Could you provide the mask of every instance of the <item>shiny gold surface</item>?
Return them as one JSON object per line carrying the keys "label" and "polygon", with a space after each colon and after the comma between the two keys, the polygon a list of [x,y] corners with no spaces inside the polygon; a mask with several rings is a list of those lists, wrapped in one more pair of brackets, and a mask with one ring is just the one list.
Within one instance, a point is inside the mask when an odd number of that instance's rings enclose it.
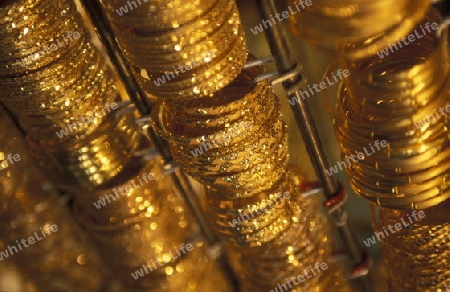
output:
{"label": "shiny gold surface", "polygon": [[[266,208],[264,213],[260,216],[264,218],[277,212],[280,207],[278,219],[283,219],[286,226],[282,229],[276,227],[279,221],[274,220],[267,226],[260,226],[259,222],[260,218],[253,218],[247,222],[254,224],[252,229],[258,229],[252,232],[248,230],[236,230],[231,234],[227,234],[227,239],[234,247],[230,248],[236,270],[241,277],[244,291],[269,291],[293,276],[299,275],[310,266],[318,262],[327,262],[331,268],[307,281],[302,285],[294,286],[292,291],[350,291],[339,265],[329,263],[330,251],[330,240],[328,234],[328,230],[322,217],[316,215],[320,214],[320,206],[316,197],[303,198],[298,190],[304,181],[304,177],[297,167],[290,167],[290,186],[285,186],[284,191],[288,190],[291,195],[289,199],[284,202],[283,207],[277,206]],[[223,209],[215,212],[215,217],[221,216],[227,209]],[[258,278],[257,274],[265,277],[264,279]],[[227,227],[231,232],[234,229]]]}
{"label": "shiny gold surface", "polygon": [[[307,41],[314,46],[331,54],[340,56],[350,59],[357,59],[373,55],[390,44],[395,43],[413,29],[424,16],[429,6],[429,0],[405,0],[397,1],[385,0],[368,2],[363,0],[344,0],[340,1],[330,0],[314,0],[312,5],[301,10],[290,18],[290,30],[294,35]],[[296,1],[290,0],[287,5],[295,7]]]}
{"label": "shiny gold surface", "polygon": [[[120,113],[111,105],[122,100],[116,90],[113,72],[99,52],[90,41],[74,2],[70,0],[49,1],[45,0],[28,1],[22,0],[0,9],[4,26],[0,33],[8,43],[11,39],[21,39],[16,45],[5,44],[0,53],[0,85],[9,89],[0,93],[0,99],[14,116],[27,136],[28,150],[33,153],[38,163],[57,187],[74,195],[73,209],[76,218],[92,241],[92,245],[98,248],[106,266],[111,267],[114,280],[106,291],[208,291],[212,290],[229,291],[230,287],[217,262],[207,257],[208,248],[184,205],[173,189],[172,180],[162,174],[162,162],[159,157],[147,162],[133,155],[144,147],[151,147],[138,130],[133,113]],[[65,36],[76,28],[80,35],[77,40],[47,54],[37,55],[30,66],[17,64],[22,59]],[[136,279],[131,274],[159,259],[163,264]],[[193,244],[195,248],[182,256],[173,256],[181,245]],[[57,279],[52,279],[54,283],[42,283],[39,291],[52,291],[52,286],[58,283]],[[88,255],[77,257],[77,262],[83,264],[91,260]],[[140,179],[145,173],[154,177],[144,184]],[[103,207],[94,204],[109,196]],[[126,193],[117,195],[115,189],[124,188]],[[71,279],[67,279],[68,284],[79,279],[77,274]],[[86,291],[101,291],[99,287],[86,289]],[[36,265],[41,262],[36,254]],[[66,134],[61,136],[61,130],[66,130]],[[41,251],[40,257],[45,257],[45,252]],[[36,22],[42,18],[42,26]],[[82,119],[90,117],[89,123]]]}
{"label": "shiny gold surface", "polygon": [[[212,224],[227,244],[232,256],[233,266],[244,291],[269,291],[286,277],[297,275],[309,263],[317,261],[328,261],[330,249],[327,233],[320,224],[321,216],[316,209],[302,210],[313,201],[301,198],[292,183],[288,166],[287,129],[281,117],[280,104],[266,81],[252,86],[252,80],[265,71],[258,67],[240,71],[247,58],[246,45],[243,39],[243,30],[238,19],[234,2],[219,0],[212,5],[208,2],[198,3],[198,10],[209,5],[204,14],[193,20],[178,26],[178,19],[172,18],[172,29],[160,29],[166,25],[170,27],[170,21],[159,19],[158,12],[172,11],[176,16],[182,8],[177,6],[151,5],[134,14],[136,19],[131,18],[130,14],[120,16],[116,10],[127,1],[103,3],[113,24],[119,41],[132,64],[136,65],[144,89],[156,98],[152,111],[152,126],[158,134],[169,141],[172,155],[185,171],[206,187],[206,209]],[[347,291],[348,287],[336,267],[307,284],[297,288],[298,291]],[[187,61],[200,56],[207,49],[212,49],[215,55],[210,62],[159,85],[155,84],[169,77],[176,65],[184,65]],[[232,227],[230,222],[242,215],[256,217]],[[279,199],[282,192],[295,195],[295,199]],[[196,11],[187,2],[186,9],[188,18]],[[264,212],[254,216],[255,208]]]}
{"label": "shiny gold surface", "polygon": [[[6,262],[18,266],[24,277],[32,284],[34,291],[46,291],[50,292],[67,291],[98,291],[108,283],[107,276],[108,269],[104,266],[95,249],[82,230],[77,225],[68,211],[68,206],[62,205],[55,191],[44,178],[42,173],[34,167],[34,162],[29,155],[27,147],[22,135],[10,119],[4,109],[0,106],[0,138],[1,136],[0,152],[20,154],[20,160],[4,169],[0,170],[0,250],[2,254],[2,263]],[[40,228],[49,225],[57,225],[57,232],[52,233],[43,238]],[[34,243],[25,247],[22,242],[20,249],[17,245],[23,239],[27,240],[31,237],[35,237]],[[4,251],[8,252],[8,246],[18,251],[4,258]]]}
{"label": "shiny gold surface", "polygon": [[[174,157],[184,168],[186,172],[205,185],[206,191],[206,208],[209,216],[217,231],[228,244],[234,269],[240,280],[244,291],[268,291],[284,281],[288,277],[295,276],[311,264],[329,261],[330,247],[326,229],[313,199],[303,199],[297,190],[304,179],[291,177],[288,166],[287,137],[287,129],[281,118],[280,105],[272,90],[265,82],[250,87],[251,81],[264,72],[258,66],[250,69],[244,69],[235,80],[212,96],[191,101],[180,99],[158,100],[152,112],[153,125],[159,134],[169,140]],[[348,286],[342,278],[339,266],[298,287],[296,291],[348,291]],[[249,219],[232,223],[240,216]],[[291,198],[279,198],[282,193],[287,193]],[[257,277],[264,274],[263,279]],[[294,187],[293,182],[299,183]]]}
{"label": "shiny gold surface", "polygon": [[165,98],[179,97],[179,98],[208,96],[230,83],[239,73],[247,58],[246,42],[235,2],[231,0],[201,1],[191,1],[181,4],[177,1],[162,1],[150,4],[145,4],[122,15],[116,11],[127,6],[127,1],[102,1],[109,18],[114,26],[117,37],[133,67],[138,81],[150,96]]}
{"label": "shiny gold surface", "polygon": [[[114,101],[120,101],[114,83],[113,74],[90,41],[74,2],[70,1],[62,1],[57,9],[48,1],[18,1],[13,5],[0,9],[0,14],[9,15],[1,19],[6,29],[0,31],[6,39],[20,39],[14,44],[18,47],[5,46],[0,57],[2,65],[0,85],[9,89],[0,93],[0,100],[15,115],[26,135],[41,165],[52,169],[54,173],[53,182],[61,188],[70,188],[77,184],[87,188],[99,185],[110,179],[121,171],[138,145],[139,139],[132,115],[125,117],[115,117],[110,107]],[[49,22],[49,29],[42,28],[35,22],[40,18]],[[68,35],[76,32],[80,37],[67,39]],[[26,64],[18,65],[24,58],[32,58]],[[47,43],[54,45],[57,49],[48,51]],[[33,52],[42,51],[32,57],[28,48]],[[16,65],[22,69],[16,71]]]}
{"label": "shiny gold surface", "polygon": [[[380,236],[385,246],[385,256],[384,260],[389,268],[388,279],[389,291],[424,291],[428,292],[435,291],[445,291],[444,288],[450,284],[450,272],[448,268],[448,262],[450,258],[450,244],[448,241],[448,235],[450,231],[450,224],[446,223],[441,225],[428,225],[424,226],[420,225],[420,221],[411,223],[406,212],[381,208],[379,212],[379,219],[376,219],[376,209],[372,208],[373,221],[375,230],[383,232],[380,228],[396,224],[401,224],[402,229],[390,235],[384,239]],[[428,214],[426,209],[424,212],[425,219]]]}
{"label": "shiny gold surface", "polygon": [[[209,186],[207,201],[208,210],[218,231],[229,241],[229,248],[234,251],[234,267],[241,271],[245,289],[252,291],[286,281],[281,277],[297,274],[309,264],[328,258],[330,240],[314,199],[302,198],[296,188],[304,178],[298,171],[287,168],[287,129],[279,114],[279,106],[270,88],[263,84],[248,89],[249,77],[234,80],[246,59],[245,44],[233,1],[161,1],[142,6],[118,17],[115,10],[127,1],[103,1],[120,32],[120,37],[130,59],[137,65],[134,69],[147,93],[166,98],[157,102],[158,110],[154,112],[161,133],[173,141],[173,152],[179,162],[188,168],[193,175]],[[211,291],[229,288],[217,269],[216,262],[205,259],[206,245],[200,241],[192,252],[180,259],[172,260],[168,251],[190,240],[191,218],[170,188],[170,182],[161,177],[159,159],[144,164],[136,162],[130,155],[142,145],[131,115],[121,116],[100,115],[93,124],[77,126],[74,132],[60,140],[54,133],[83,117],[89,109],[100,110],[106,100],[118,100],[111,73],[94,49],[83,38],[76,50],[69,46],[56,51],[61,61],[53,62],[52,56],[46,55],[28,66],[29,73],[16,61],[37,51],[37,43],[50,45],[55,38],[64,36],[65,26],[44,15],[57,11],[53,2],[40,5],[40,13],[25,14],[40,1],[17,1],[31,6],[5,13],[0,19],[4,24],[14,15],[26,18],[14,24],[22,29],[34,27],[49,31],[54,36],[51,40],[36,34],[20,49],[6,32],[0,36],[12,53],[0,61],[6,87],[11,88],[15,96],[4,90],[4,101],[27,132],[34,153],[59,184],[76,195],[75,212],[112,266],[127,283],[116,287],[116,291]],[[386,158],[420,155],[420,159],[407,161],[399,169],[392,163],[362,165],[367,169],[362,178],[374,192],[360,193],[384,204],[412,208],[434,205],[446,198],[439,187],[445,183],[445,165],[433,167],[447,156],[445,151],[439,152],[447,138],[441,134],[447,123],[443,119],[425,129],[423,136],[393,141]],[[365,47],[356,41],[368,31],[360,28],[345,32],[358,38],[344,44],[350,58],[371,54],[412,27],[425,11],[423,1],[394,3],[388,0],[363,5],[348,4],[341,9],[326,7],[319,11],[321,21],[323,16],[344,19],[358,19],[360,12],[377,14],[377,23],[367,27],[375,36]],[[406,240],[407,252],[386,242],[387,262],[390,271],[413,271],[418,276],[406,285],[412,289],[440,288],[448,255],[440,250],[425,256],[416,247],[425,240],[430,250],[435,243],[441,248],[446,234],[443,204],[435,206],[440,227],[421,221],[423,228],[398,239],[399,244]],[[368,116],[367,111],[384,118],[394,106],[399,116],[410,114],[410,108],[424,107],[428,111],[443,103],[437,96],[448,75],[446,66],[436,66],[446,45],[439,43],[441,51],[435,50],[435,59],[424,65],[413,81],[417,92],[422,84],[430,84],[418,99],[398,96],[398,87],[385,97],[389,104],[378,103],[379,99],[364,99],[365,111],[356,106],[356,117]],[[330,266],[326,273],[293,291],[347,291],[340,266]],[[146,171],[154,171],[159,178],[145,187],[131,188],[127,193],[98,210],[93,203],[118,187],[125,187]],[[135,282],[129,274],[155,258],[168,262],[165,266]],[[157,87],[153,81],[174,70],[178,63],[192,67],[185,79],[177,77]],[[232,229],[228,221],[238,216],[268,206],[267,211]],[[381,169],[396,172],[385,179],[406,184],[398,188],[380,182],[377,172]],[[389,278],[391,291],[403,291],[403,275],[392,273]],[[307,21],[321,26],[312,36],[327,39],[320,33],[325,28],[334,31],[336,23]],[[233,48],[216,61],[200,53],[210,49],[220,52],[225,48]],[[394,16],[410,13],[412,23],[394,23]],[[364,90],[364,86],[352,84],[351,90],[370,96],[377,90]],[[358,120],[354,135],[365,136],[368,128]],[[289,201],[276,201],[278,193],[289,189],[292,196]],[[429,169],[417,175],[405,174],[404,179],[395,180],[408,169]],[[370,141],[370,137],[347,144],[355,149]],[[205,145],[210,149],[198,157],[191,152]],[[295,152],[295,158],[307,169],[304,154]],[[413,125],[413,120],[402,119],[396,126]],[[394,127],[377,127],[390,136]],[[334,34],[326,48],[336,48]],[[395,201],[385,200],[378,194],[380,190]],[[413,57],[429,54],[433,45]],[[61,77],[53,78],[62,71],[67,80],[60,84]],[[237,32],[233,43],[227,32]],[[358,66],[351,76],[363,74]],[[429,145],[426,151],[419,146],[426,141]],[[82,192],[81,185],[96,191]],[[80,88],[92,88],[86,96]],[[402,193],[414,194],[405,201]],[[379,38],[379,31],[388,32],[385,37]],[[17,35],[17,39],[26,40],[26,35]],[[106,97],[100,104],[98,95]],[[40,91],[47,94],[38,99]],[[71,20],[74,28],[78,20]],[[420,201],[433,196],[433,200]],[[79,264],[86,260],[80,256]],[[433,186],[434,192],[426,191]],[[153,22],[143,20],[153,18]]]}
{"label": "shiny gold surface", "polygon": [[[442,106],[446,106],[450,84],[448,71],[447,33],[440,39],[430,34],[381,60],[378,56],[354,62],[342,61],[342,67],[350,71],[350,76],[346,79],[339,93],[339,105],[336,112],[336,132],[344,153],[348,156],[363,151],[364,147],[369,148],[369,143],[378,140],[386,140],[389,145],[346,169],[351,175],[350,182],[357,193],[382,206],[401,209],[423,209],[437,204],[449,198],[448,186],[446,178],[449,170],[447,145],[449,138],[446,115],[441,115],[435,122],[425,121],[426,115],[430,116]],[[439,21],[438,12],[430,11],[427,18],[421,22]],[[416,126],[424,121],[424,126]]]}
{"label": "shiny gold surface", "polygon": [[[395,51],[387,47],[403,37],[421,30],[426,23],[441,22],[439,14],[433,10],[422,9],[411,14],[393,29],[387,29],[382,39],[390,41],[385,43],[365,30],[360,31],[364,44],[342,43],[339,50],[335,47],[335,55],[342,57],[327,69],[328,77],[338,63],[350,73],[338,91],[337,106],[335,111],[327,104],[335,119],[335,129],[342,151],[341,159],[362,151],[376,140],[386,140],[388,144],[386,148],[368,155],[345,169],[353,189],[357,194],[382,207],[378,219],[372,209],[374,227],[379,233],[398,222],[412,209],[423,209],[427,215],[425,219],[382,238],[385,255],[384,259],[388,284],[382,291],[444,291],[448,281],[448,218],[445,209],[448,204],[447,176],[448,120],[444,115],[429,119],[441,106],[446,107],[448,98],[448,57],[447,30],[439,37],[435,31],[424,35]],[[320,34],[313,36],[302,32],[308,25],[292,27],[294,33],[323,48],[334,49]],[[374,23],[373,28],[386,23],[382,21],[383,13],[364,19]],[[333,3],[344,9],[344,2],[321,1],[324,3]],[[396,16],[396,8],[384,12]],[[386,56],[377,54],[381,49],[388,51]],[[411,29],[402,32],[400,28],[412,25]],[[333,23],[335,15],[328,15],[328,21]],[[295,21],[303,22],[305,18],[298,17]],[[398,32],[397,40],[389,39]],[[416,18],[421,12],[426,12],[425,16]],[[359,35],[348,30],[351,36]],[[403,2],[390,3],[401,6]],[[338,36],[345,34],[338,30]],[[385,3],[380,1],[372,5]],[[319,24],[310,31],[318,28]]]}

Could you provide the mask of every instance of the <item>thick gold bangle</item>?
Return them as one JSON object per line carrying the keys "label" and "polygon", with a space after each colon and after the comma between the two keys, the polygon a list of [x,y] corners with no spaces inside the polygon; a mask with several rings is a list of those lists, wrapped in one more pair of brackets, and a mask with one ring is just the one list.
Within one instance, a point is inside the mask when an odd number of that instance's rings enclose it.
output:
{"label": "thick gold bangle", "polygon": [[45,153],[42,152],[42,146],[38,146],[40,141],[36,141],[30,137],[27,138],[30,145],[36,150],[34,154],[40,165],[46,168],[53,169],[54,175],[56,179],[55,184],[62,189],[70,188],[71,185],[76,183],[80,186],[90,189],[106,182],[118,174],[133,156],[140,144],[141,137],[138,130],[134,124],[134,118],[131,114],[116,118],[112,117],[112,121],[102,125],[93,133],[76,144],[72,144],[71,150],[63,150],[59,152],[50,151]]}
{"label": "thick gold bangle", "polygon": [[[130,59],[135,60],[134,54],[146,56],[144,52],[150,50],[156,54],[176,54],[180,55],[185,52],[178,49],[182,46],[187,46],[208,40],[216,35],[216,32],[221,26],[229,28],[226,22],[230,20],[230,11],[236,12],[235,4],[231,1],[216,1],[212,9],[205,14],[190,23],[174,29],[167,31],[151,33],[143,33],[133,32],[133,38],[124,43],[124,47],[128,50]],[[121,28],[123,24],[117,23],[117,34],[122,38],[127,39],[130,33],[124,33]],[[212,22],[218,25],[211,25]],[[136,61],[140,62],[140,58]]]}
{"label": "thick gold bangle", "polygon": [[[425,0],[418,1],[406,0],[400,2],[384,1],[368,4],[363,1],[346,1],[337,3],[329,0],[318,0],[310,7],[306,7],[290,18],[289,28],[295,36],[305,39],[318,48],[334,54],[338,54],[348,59],[357,59],[376,54],[380,50],[404,36],[416,26],[422,19],[429,7],[429,1]],[[380,19],[384,19],[374,24],[373,19]],[[294,1],[289,1],[290,6],[294,6]],[[338,33],[331,34],[331,30]],[[409,21],[404,21],[405,17]]]}
{"label": "thick gold bangle", "polygon": [[186,78],[180,81],[175,79],[171,79],[166,82],[160,82],[158,87],[157,83],[158,79],[154,76],[145,79],[139,72],[136,72],[137,77],[144,89],[156,97],[165,98],[183,98],[192,97],[197,98],[199,97],[210,96],[227,85],[239,75],[239,69],[243,68],[247,59],[247,55],[245,41],[240,32],[238,36],[234,38],[234,42],[230,45],[232,49],[216,59],[216,62],[208,63],[196,70],[200,70],[198,76],[191,76],[187,74]]}
{"label": "thick gold bangle", "polygon": [[[185,26],[208,13],[217,1],[207,0],[200,3],[187,2],[182,4],[180,3],[176,4],[165,1],[161,2],[155,1],[140,6],[136,9],[129,9],[127,13],[123,13],[120,16],[121,8],[128,5],[128,1],[111,1],[108,3],[104,3],[103,5],[108,14],[109,18],[114,22],[119,23],[121,27],[125,27],[129,29],[139,30],[143,32],[156,32],[176,29]],[[230,0],[219,0],[223,2],[227,1],[230,2]]]}

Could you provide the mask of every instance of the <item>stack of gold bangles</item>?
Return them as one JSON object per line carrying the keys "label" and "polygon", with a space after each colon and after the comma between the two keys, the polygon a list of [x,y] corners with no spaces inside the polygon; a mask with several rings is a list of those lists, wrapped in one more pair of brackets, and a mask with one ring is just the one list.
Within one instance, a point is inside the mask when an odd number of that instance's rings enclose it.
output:
{"label": "stack of gold bangles", "polygon": [[[0,238],[5,244],[0,247],[3,256],[2,262],[13,262],[25,278],[34,285],[33,291],[41,291],[56,292],[61,291],[74,292],[82,290],[89,291],[100,291],[112,281],[108,278],[108,269],[101,260],[95,247],[91,246],[84,233],[76,223],[68,210],[68,206],[62,205],[54,189],[50,188],[42,173],[34,166],[34,162],[27,150],[27,146],[22,135],[10,118],[4,108],[0,105],[0,155],[2,159],[12,152],[21,158],[16,162],[0,169]],[[57,225],[49,233],[47,227]]]}
{"label": "stack of gold bangles", "polygon": [[104,6],[115,28],[115,32],[129,59],[132,63],[141,86],[152,96],[169,98],[180,97],[197,97],[209,95],[222,88],[237,76],[247,58],[246,45],[236,5],[233,0],[189,1],[185,3],[178,1],[157,1],[153,3],[144,3],[139,7],[122,14],[117,11],[124,7],[128,8],[126,0],[104,2]]}
{"label": "stack of gold bangles", "polygon": [[[449,144],[450,140],[447,112],[450,83],[447,30],[440,28],[441,18],[437,12],[429,6],[429,1],[381,1],[363,6],[362,1],[354,0],[345,1],[319,0],[314,5],[293,18],[291,29],[298,37],[304,37],[318,47],[334,51],[342,68],[350,72],[339,89],[337,108],[334,113],[336,133],[345,159],[357,155],[358,161],[345,168],[353,190],[359,195],[382,207],[377,220],[374,206],[372,210],[374,226],[384,246],[389,291],[443,291],[450,284],[449,263],[449,225],[445,210],[450,194],[449,182],[450,166]],[[405,219],[408,211],[422,209],[427,219],[411,223]],[[338,29],[338,33],[326,33],[330,25]],[[376,140],[385,142],[386,147],[382,148],[375,146]],[[310,22],[318,17],[325,22]],[[386,231],[395,225],[395,231]]]}
{"label": "stack of gold bangles", "polygon": [[[136,124],[133,112],[124,113],[117,104],[121,101],[116,89],[113,72],[106,64],[100,53],[91,43],[75,4],[72,0],[21,0],[0,8],[1,38],[5,40],[5,45],[0,52],[0,86],[6,86],[7,90],[0,92],[0,100],[15,117],[25,133],[29,148],[56,186],[74,195],[74,210],[77,220],[83,225],[104,258],[112,269],[121,291],[210,291],[216,287],[229,292],[230,286],[216,261],[206,258],[207,246],[197,234],[197,227],[188,216],[183,203],[174,192],[170,180],[162,175],[161,158],[146,162],[134,155],[136,151],[147,145]],[[179,252],[180,247],[192,243],[193,251]],[[51,285],[42,285],[42,291],[51,291]],[[147,272],[137,275],[148,265]],[[101,291],[95,287],[86,291]],[[79,262],[88,261],[81,256]]]}
{"label": "stack of gold bangles", "polygon": [[[99,246],[108,247],[101,250],[102,254],[131,287],[144,287],[150,291],[180,291],[185,288],[188,281],[192,287],[190,291],[208,291],[214,287],[221,287],[225,292],[230,287],[222,273],[218,272],[220,268],[216,262],[205,258],[207,246],[198,238],[192,236],[192,218],[184,208],[180,198],[173,192],[171,182],[163,176],[160,158],[156,159],[142,167],[138,167],[138,171],[129,171],[125,177],[117,177],[112,186],[104,188],[93,193],[76,193],[75,212],[77,218],[87,229]],[[137,279],[131,275],[143,268],[147,264],[147,273]],[[188,253],[184,253],[177,249],[190,243],[194,249]],[[211,273],[207,279],[203,279],[203,275]]]}
{"label": "stack of gold bangles", "polygon": [[[339,91],[339,100],[336,118],[336,131],[345,156],[361,152],[376,140],[387,140],[388,146],[366,157],[349,168],[350,182],[357,193],[379,205],[399,209],[421,209],[436,205],[450,197],[448,178],[450,169],[448,145],[450,141],[447,118],[439,113],[436,118],[428,119],[441,107],[446,108],[450,86],[446,35],[444,31],[440,39],[434,34],[429,34],[382,59],[376,56],[352,62],[343,61],[343,67],[351,72],[349,77]],[[435,10],[431,10],[421,24],[428,22],[439,22],[439,18]]]}
{"label": "stack of gold bangles", "polygon": [[[445,291],[445,287],[450,285],[450,271],[448,268],[448,261],[450,257],[450,246],[448,236],[450,232],[450,224],[432,225],[433,226],[424,225],[421,221],[432,215],[426,210],[420,215],[415,214],[415,217],[410,216],[410,211],[404,211],[388,209],[384,208],[380,210],[379,220],[374,220],[374,228],[384,236],[379,236],[385,246],[384,258],[385,264],[395,273],[388,273],[388,283],[390,291],[424,291],[428,292],[437,291]],[[395,226],[395,224],[400,225],[402,229],[386,237],[383,233],[382,227]],[[374,207],[371,213],[376,214]]]}
{"label": "stack of gold bangles", "polygon": [[[291,171],[288,165],[287,138],[286,126],[281,119],[279,103],[269,86],[264,81],[249,88],[251,81],[263,72],[259,67],[244,69],[238,77],[230,84],[210,97],[191,99],[178,99],[158,100],[152,113],[153,126],[159,134],[171,142],[171,149],[175,159],[183,166],[186,172],[205,185],[207,196],[207,212],[217,231],[228,243],[235,270],[241,280],[244,291],[264,290],[282,284],[317,262],[327,262],[329,255],[329,242],[327,238],[327,230],[321,217],[317,216],[319,209],[316,200],[302,198],[298,190],[304,179],[297,168]],[[346,291],[342,273],[338,267],[334,266],[330,271],[297,287],[292,291]],[[257,279],[257,275],[265,275],[264,280]]]}
{"label": "stack of gold bangles", "polygon": [[[319,49],[331,53],[336,53],[348,59],[357,59],[375,54],[380,50],[396,42],[409,33],[423,17],[429,7],[429,0],[403,0],[399,1],[383,0],[369,3],[364,0],[344,0],[340,1],[326,0],[313,0],[313,5],[307,6],[290,18],[290,30],[294,35],[307,41]],[[293,7],[297,1],[291,0],[287,3]],[[404,21],[407,17],[408,21]]]}
{"label": "stack of gold bangles", "polygon": [[[349,291],[345,278],[339,266],[328,261],[330,256],[330,244],[328,236],[328,230],[323,219],[317,215],[320,211],[320,205],[316,198],[303,198],[298,190],[305,180],[304,176],[297,167],[289,166],[290,175],[284,175],[285,184],[283,196],[290,194],[289,199],[281,200],[275,195],[271,196],[269,191],[263,192],[252,198],[240,198],[225,200],[209,200],[209,213],[216,222],[219,232],[225,236],[232,247],[230,252],[233,256],[235,269],[240,276],[244,291],[249,291],[273,289],[289,282],[289,286],[294,292],[307,291]],[[307,281],[294,283],[292,279],[296,279],[312,266],[324,262],[329,266],[328,270]],[[267,199],[260,199],[264,194]]]}
{"label": "stack of gold bangles", "polygon": [[[184,113],[180,108],[185,105],[177,105],[178,111],[173,113],[171,105],[176,104],[178,100],[173,100],[166,103],[162,99],[155,107],[153,113],[156,128],[161,135],[171,141],[171,147],[174,158],[185,166],[187,172],[207,186],[209,190],[217,192],[219,197],[225,197],[227,192],[232,196],[249,197],[262,190],[267,189],[268,185],[281,177],[286,166],[287,148],[287,130],[281,119],[278,102],[269,86],[262,83],[249,90],[248,85],[250,81],[263,71],[253,69],[244,71],[230,85],[215,93],[213,98],[208,97],[195,101],[201,115]],[[225,114],[214,116],[207,111],[212,105],[213,99],[220,103],[214,107],[215,112],[220,106],[227,110]],[[227,104],[223,104],[225,97],[234,103],[235,111],[231,111]],[[208,104],[205,108],[200,107],[202,100]],[[281,171],[269,171],[272,166]],[[263,114],[266,119],[260,119]],[[198,156],[198,151],[204,152]]]}
{"label": "stack of gold bangles", "polygon": [[[201,2],[189,1],[177,6],[177,1],[160,1],[155,4],[143,4],[125,14],[116,12],[128,1],[112,1],[104,4],[120,43],[139,76],[138,80],[152,97],[157,98],[152,111],[152,125],[156,132],[169,141],[172,155],[188,174],[205,185],[206,193],[206,211],[216,230],[227,243],[232,263],[244,291],[266,291],[286,282],[317,262],[327,262],[329,257],[329,243],[326,230],[314,199],[301,197],[298,189],[304,178],[297,169],[291,174],[288,164],[287,129],[281,118],[280,104],[267,82],[254,84],[254,79],[264,72],[260,66],[242,70],[248,56],[244,36],[234,0],[217,0]],[[296,287],[291,291],[346,291],[345,281],[338,266]],[[178,18],[166,18],[162,15],[182,15],[181,9],[186,13]],[[175,72],[180,65],[182,69],[189,68],[186,72]],[[241,217],[249,219],[233,223]]]}
{"label": "stack of gold bangles", "polygon": [[[2,39],[18,41],[2,48],[3,52],[0,57],[1,71],[0,85],[9,89],[0,92],[0,100],[15,116],[24,130],[37,158],[41,165],[52,167],[54,181],[59,188],[68,190],[75,185],[91,188],[99,185],[115,176],[132,156],[139,143],[138,133],[132,115],[122,117],[113,114],[120,99],[115,88],[113,74],[101,57],[98,51],[87,39],[87,33],[73,1],[62,1],[57,11],[49,1],[18,1],[11,5],[0,9],[1,21],[5,28],[0,31]],[[47,13],[52,13],[53,17],[48,17]]]}

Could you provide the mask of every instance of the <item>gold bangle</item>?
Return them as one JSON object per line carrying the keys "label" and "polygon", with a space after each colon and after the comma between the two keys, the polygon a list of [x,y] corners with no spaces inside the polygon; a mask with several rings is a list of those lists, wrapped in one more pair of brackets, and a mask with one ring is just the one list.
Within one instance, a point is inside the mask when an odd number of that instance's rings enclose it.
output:
{"label": "gold bangle", "polygon": [[[404,1],[399,2],[386,1],[368,4],[362,1],[349,1],[336,3],[329,0],[320,0],[311,7],[306,7],[294,16],[290,18],[289,27],[294,36],[305,39],[316,47],[331,53],[338,54],[348,59],[357,59],[375,54],[389,44],[394,43],[414,28],[423,18],[429,6],[429,1]],[[373,19],[380,19],[380,16],[385,18],[374,25]],[[330,34],[331,30],[339,33]],[[294,1],[289,1],[292,7]],[[353,9],[348,10],[351,4]],[[391,11],[386,15],[385,11]]]}

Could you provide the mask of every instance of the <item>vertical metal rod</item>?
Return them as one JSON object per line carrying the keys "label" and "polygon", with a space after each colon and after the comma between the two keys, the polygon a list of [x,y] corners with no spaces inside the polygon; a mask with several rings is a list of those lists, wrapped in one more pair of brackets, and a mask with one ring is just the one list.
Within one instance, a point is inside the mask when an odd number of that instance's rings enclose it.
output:
{"label": "vertical metal rod", "polygon": [[[301,96],[299,91],[294,92],[288,89],[302,81],[300,76],[296,76],[283,82],[283,86],[287,92],[290,92],[289,99],[293,98],[298,101],[292,108],[293,113],[298,127],[301,133],[306,146],[307,151],[315,169],[316,174],[321,184],[327,199],[335,197],[340,191],[340,187],[334,176],[328,176],[325,172],[329,167],[328,162],[319,137],[313,118],[305,101]],[[269,27],[266,31],[266,37],[270,47],[271,52],[276,62],[279,73],[282,75],[294,69],[297,65],[293,59],[288,46],[283,26],[278,24]],[[345,208],[341,207],[336,211],[332,213],[336,222],[345,222],[336,226],[344,245],[353,265],[361,264],[364,261],[363,252],[356,238],[347,221]],[[270,19],[272,15],[276,15],[277,11],[273,0],[257,0],[258,8],[262,19]],[[373,291],[367,276],[362,276],[361,279],[364,291]]]}
{"label": "vertical metal rod", "polygon": [[[115,37],[111,25],[104,12],[100,2],[97,0],[80,0],[82,5],[94,27],[101,42],[126,89],[130,98],[134,103],[141,116],[147,116],[151,111],[151,105],[148,100],[146,94],[138,84],[132,74],[132,70]],[[201,206],[200,201],[186,175],[182,170],[170,173],[175,187],[181,195],[195,218],[209,246],[213,248],[222,245],[220,241],[209,224]],[[165,166],[174,167],[174,161],[166,141],[165,141],[154,132],[150,127],[146,127],[146,134],[153,142],[157,151],[161,154]],[[225,254],[222,250],[219,260],[223,270],[229,278],[233,286],[233,291],[238,291],[238,283],[236,278],[227,261]]]}

